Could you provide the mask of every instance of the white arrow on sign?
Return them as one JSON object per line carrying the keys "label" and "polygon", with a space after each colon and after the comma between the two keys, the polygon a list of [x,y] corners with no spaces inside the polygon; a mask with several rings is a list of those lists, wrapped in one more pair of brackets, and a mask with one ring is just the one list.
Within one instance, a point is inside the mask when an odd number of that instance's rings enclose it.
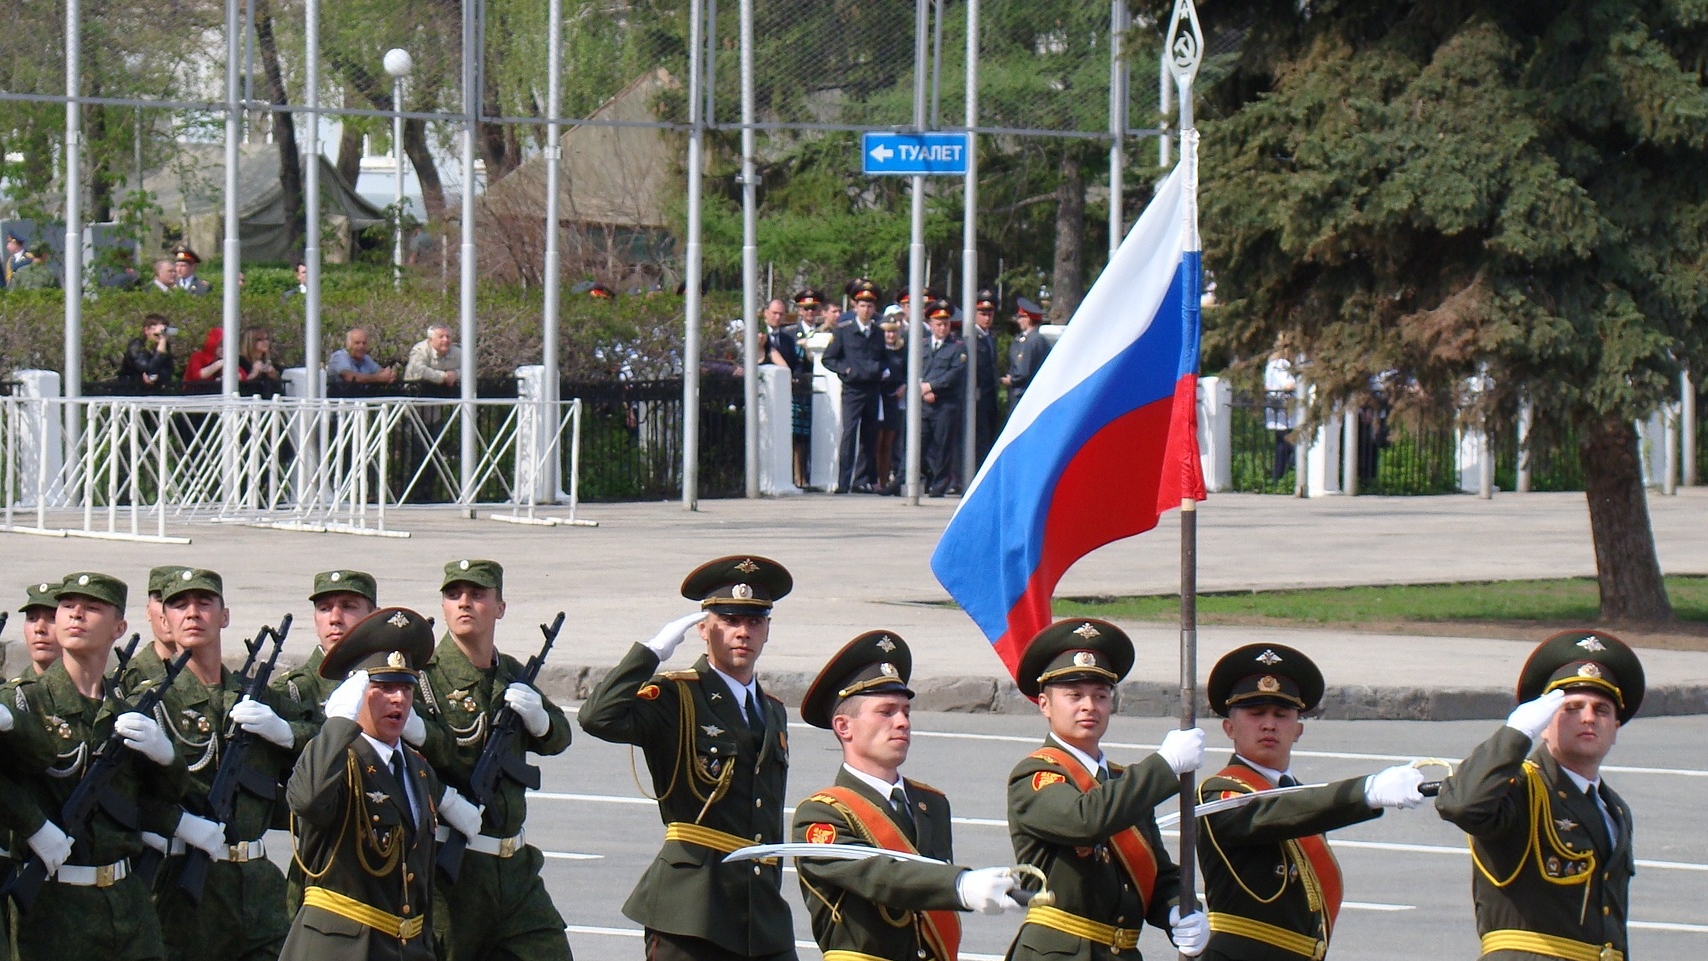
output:
{"label": "white arrow on sign", "polygon": [[868,153],[879,163],[884,163],[894,156],[896,152],[881,143]]}

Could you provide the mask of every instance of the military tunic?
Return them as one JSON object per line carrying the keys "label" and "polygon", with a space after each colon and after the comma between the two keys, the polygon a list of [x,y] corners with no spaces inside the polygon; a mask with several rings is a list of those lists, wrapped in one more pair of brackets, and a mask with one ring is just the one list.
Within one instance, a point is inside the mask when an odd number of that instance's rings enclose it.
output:
{"label": "military tunic", "polygon": [[[797,860],[798,873],[815,940],[824,952],[847,951],[895,961],[955,961],[934,955],[920,931],[923,910],[962,910],[955,884],[963,869],[950,864],[933,865],[876,857],[863,860]],[[913,848],[921,854],[949,862],[953,857],[949,801],[939,791],[919,782],[906,780],[906,789],[917,836]],[[797,805],[792,831],[794,841],[878,845],[845,811],[814,794]],[[888,797],[880,796],[867,784],[844,769],[837,774],[835,786],[853,790],[889,816],[891,822],[905,834],[905,828]]]}
{"label": "military tunic", "polygon": [[[48,881],[32,909],[19,915],[15,936],[21,961],[142,961],[163,958],[161,931],[145,882],[133,872],[107,886],[84,886]],[[61,662],[54,664],[36,683],[17,689],[27,710],[13,710],[20,720],[13,733],[21,741],[19,779],[25,782],[37,810],[56,819],[87,768],[92,753],[111,737],[116,717],[130,708],[114,689],[101,699],[84,698]],[[128,749],[111,789],[123,806],[135,805],[143,822],[181,798],[189,786],[188,772],[180,757],[169,766],[160,766]],[[144,850],[137,825],[121,823],[104,806],[96,810],[67,864],[93,866],[129,862]]]}
{"label": "military tunic", "polygon": [[[1366,803],[1363,778],[1354,778],[1245,805],[1198,819],[1198,853],[1212,933],[1204,957],[1205,961],[1288,961],[1323,956],[1332,932],[1331,911],[1323,899],[1321,879],[1297,840],[1379,817],[1382,812]],[[1267,784],[1263,776],[1236,756],[1228,771],[1206,778],[1199,786],[1200,801],[1214,800],[1227,794],[1244,794]],[[1270,934],[1270,941],[1257,937],[1265,928],[1241,924],[1242,920],[1277,929],[1293,939]],[[1290,940],[1298,948],[1310,941],[1311,952],[1291,951],[1273,942]],[[1338,866],[1330,882],[1338,892]],[[1244,936],[1226,929],[1245,929]]]}
{"label": "military tunic", "polygon": [[[1022,760],[1011,772],[1008,791],[1008,815],[1011,838],[1019,863],[1037,866],[1048,876],[1048,889],[1055,893],[1057,910],[1135,935],[1145,920],[1167,932],[1169,910],[1179,902],[1179,870],[1169,855],[1155,822],[1154,807],[1178,791],[1179,781],[1164,759],[1155,754],[1126,769],[1111,762],[1109,779],[1081,793],[1070,773],[1035,755]],[[1033,908],[1008,951],[1009,959],[1059,958],[1086,961],[1124,961],[1141,955],[1113,951],[1111,945],[1057,930],[1031,920]],[[1113,835],[1128,828],[1136,828],[1154,858],[1157,872],[1152,896],[1147,904],[1110,846]],[[1052,736],[1044,746],[1067,753]]]}
{"label": "military tunic", "polygon": [[657,674],[658,655],[637,643],[582,704],[578,720],[587,733],[605,740],[640,746],[646,758],[667,840],[625,904],[624,915],[652,930],[707,940],[738,956],[754,957],[795,954],[790,910],[780,894],[781,866],[758,863],[724,863],[722,855],[744,844],[779,842],[783,835],[784,792],[788,766],[787,715],[780,700],[762,696],[766,730],[762,740],[749,726],[727,685],[703,656],[688,670]]}
{"label": "military tunic", "polygon": [[[275,785],[274,797],[266,798],[241,788],[237,791],[232,828],[246,844],[236,859],[210,863],[200,901],[193,900],[177,883],[187,857],[181,842],[175,843],[156,884],[156,903],[169,959],[224,961],[241,958],[268,961],[277,957],[289,928],[283,872],[266,856],[250,859],[250,843],[262,840],[284,806],[282,784],[289,775],[296,753],[255,736],[245,757],[245,766],[258,782]],[[182,803],[183,811],[217,821],[208,804],[209,794],[235,727],[227,715],[243,694],[242,678],[222,667],[219,685],[205,685],[186,667],[162,699],[155,713],[189,770],[194,784]],[[294,715],[293,706],[271,692],[264,692],[262,701],[287,721]],[[177,829],[177,811],[170,827]],[[139,669],[149,670],[146,660]]]}
{"label": "military tunic", "polygon": [[[297,746],[305,745],[316,736],[325,720],[323,703],[340,682],[318,676],[318,669],[324,658],[324,651],[317,645],[303,665],[274,678],[269,686],[273,692],[288,699],[295,717],[288,718]],[[293,917],[300,907],[305,880],[300,866],[293,860],[286,870],[286,914]],[[289,806],[281,803],[276,809],[275,829],[288,830]]]}
{"label": "military tunic", "polygon": [[1578,952],[1612,961],[1627,952],[1628,888],[1635,870],[1632,811],[1603,781],[1599,791],[1618,833],[1618,843],[1611,843],[1595,800],[1575,785],[1540,740],[1532,752],[1530,739],[1520,731],[1505,727],[1477,747],[1444,783],[1437,801],[1438,814],[1470,834],[1473,858],[1472,877],[1477,924],[1487,961],[1521,961],[1568,956],[1562,950],[1541,951],[1547,938],[1576,942]]}
{"label": "military tunic", "polygon": [[[30,852],[26,840],[42,827],[46,819],[36,805],[25,785],[10,774],[24,768],[10,734],[0,734],[0,878],[8,877]],[[37,677],[33,667],[27,667],[22,675],[0,688],[0,703],[17,714],[28,710],[28,702],[18,688],[35,682]],[[11,934],[10,904],[0,902],[0,956],[10,958]]]}
{"label": "military tunic", "polygon": [[[431,961],[435,958],[429,930],[437,801],[444,788],[422,756],[399,743],[420,812],[419,819],[386,766],[354,720],[331,717],[300,755],[287,788],[287,800],[296,818],[297,854],[310,875],[310,902],[299,909],[279,958],[283,961]],[[372,922],[390,921],[396,926],[386,933],[349,915],[370,913]],[[321,906],[320,891],[338,908]]]}
{"label": "military tunic", "polygon": [[[480,958],[512,956],[546,961],[571,958],[564,922],[540,876],[544,856],[533,845],[522,845],[508,858],[466,850],[456,883],[439,878],[435,922],[443,961],[473,961]],[[423,670],[418,708],[425,722],[426,739],[420,750],[439,776],[466,796],[473,769],[484,749],[491,717],[504,703],[504,691],[524,670],[515,658],[498,652],[493,668],[476,668],[448,634]],[[526,790],[510,778],[498,778],[496,796],[487,800],[485,834],[509,840],[522,832],[526,816]],[[520,761],[529,753],[549,756],[562,753],[571,743],[572,729],[562,709],[541,695],[551,728],[538,739],[525,730],[512,743],[512,751]]]}

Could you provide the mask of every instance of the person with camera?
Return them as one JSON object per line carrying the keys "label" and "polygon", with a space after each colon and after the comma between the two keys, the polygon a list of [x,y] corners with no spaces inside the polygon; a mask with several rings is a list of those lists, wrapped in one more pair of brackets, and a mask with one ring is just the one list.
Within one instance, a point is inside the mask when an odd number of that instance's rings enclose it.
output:
{"label": "person with camera", "polygon": [[171,347],[171,339],[178,331],[169,325],[166,317],[157,313],[150,313],[144,316],[141,335],[130,340],[121,359],[118,379],[149,387],[155,387],[171,382],[174,374],[174,360]]}

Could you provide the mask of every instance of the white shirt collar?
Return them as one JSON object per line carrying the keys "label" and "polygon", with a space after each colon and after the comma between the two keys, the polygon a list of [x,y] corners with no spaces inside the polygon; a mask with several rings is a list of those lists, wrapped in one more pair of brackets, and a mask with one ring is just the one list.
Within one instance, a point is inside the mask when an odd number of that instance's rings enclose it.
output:
{"label": "white shirt collar", "polygon": [[736,696],[738,712],[744,712],[747,698],[751,695],[756,705],[760,705],[760,697],[757,687],[757,675],[747,683],[743,684],[714,666],[708,664],[715,673],[723,680],[731,692]]}
{"label": "white shirt collar", "polygon": [[1599,783],[1599,779],[1593,780],[1584,777],[1568,768],[1561,766],[1561,770],[1583,793],[1598,796],[1597,788]]}
{"label": "white shirt collar", "polygon": [[864,772],[858,770],[844,763],[842,768],[848,773],[870,787],[882,797],[889,798],[895,789],[901,788],[905,797],[906,793],[904,780],[898,776],[898,780],[892,784],[887,784],[882,780]]}
{"label": "white shirt collar", "polygon": [[1108,772],[1106,756],[1101,753],[1094,759],[1083,751],[1061,739],[1056,738],[1052,735],[1051,740],[1071,754],[1086,770],[1094,775],[1101,771],[1107,776]]}
{"label": "white shirt collar", "polygon": [[1265,777],[1272,786],[1279,786],[1282,778],[1290,775],[1290,768],[1285,771],[1280,771],[1260,765],[1241,755],[1235,754],[1236,759]]}
{"label": "white shirt collar", "polygon": [[395,745],[388,745],[362,731],[361,735],[379,756],[382,762],[389,767],[393,753],[399,748]]}

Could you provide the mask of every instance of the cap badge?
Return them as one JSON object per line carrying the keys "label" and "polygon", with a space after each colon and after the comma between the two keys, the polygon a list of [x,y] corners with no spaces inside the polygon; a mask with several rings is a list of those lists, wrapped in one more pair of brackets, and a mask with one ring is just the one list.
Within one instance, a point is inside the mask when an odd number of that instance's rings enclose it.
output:
{"label": "cap badge", "polygon": [[732,591],[732,597],[739,600],[749,600],[753,598],[753,590],[750,585],[743,583],[738,583],[733,586]]}
{"label": "cap badge", "polygon": [[407,669],[406,661],[402,652],[397,651],[393,651],[388,654],[386,662],[388,668],[397,669]]}
{"label": "cap badge", "polygon": [[85,574],[79,576],[77,582],[79,586],[86,586],[90,583],[90,579],[89,575]]}
{"label": "cap badge", "polygon": [[750,574],[759,570],[759,566],[750,559],[745,558],[735,565],[735,569],[745,574]]}
{"label": "cap badge", "polygon": [[465,571],[470,570],[470,562],[466,559],[459,562],[459,569]]}
{"label": "cap badge", "polygon": [[1605,646],[1598,638],[1593,635],[1588,635],[1578,642],[1576,646],[1590,652],[1601,652],[1606,650]]}
{"label": "cap badge", "polygon": [[43,583],[38,586],[38,591],[45,592],[49,590],[49,584]]}
{"label": "cap badge", "polygon": [[1282,658],[1271,650],[1266,649],[1255,658],[1258,662],[1268,666],[1272,666],[1281,662]]}
{"label": "cap badge", "polygon": [[1099,630],[1089,623],[1085,623],[1071,632],[1088,640],[1100,636]]}
{"label": "cap badge", "polygon": [[1578,676],[1598,679],[1602,677],[1602,671],[1599,666],[1593,663],[1587,663],[1580,665],[1577,672]]}
{"label": "cap badge", "polygon": [[342,572],[332,572],[329,576],[329,580],[336,583],[342,579]]}
{"label": "cap badge", "polygon": [[407,615],[400,611],[394,613],[386,622],[398,629],[402,629],[408,626],[409,620]]}
{"label": "cap badge", "polygon": [[1096,667],[1096,659],[1094,654],[1089,651],[1078,651],[1073,654],[1072,662],[1075,667],[1084,668]]}
{"label": "cap badge", "polygon": [[1258,690],[1265,693],[1274,693],[1279,691],[1281,686],[1279,680],[1275,677],[1271,675],[1264,675],[1259,679],[1258,686]]}
{"label": "cap badge", "polygon": [[180,579],[184,581],[189,581],[193,579],[194,575],[193,570],[186,569],[181,572]]}
{"label": "cap badge", "polygon": [[898,671],[894,665],[888,662],[884,662],[879,665],[880,672],[886,677],[895,678],[899,677]]}
{"label": "cap badge", "polygon": [[[897,647],[888,635],[884,635],[877,640],[875,646],[886,653],[892,652]],[[45,591],[45,584],[43,588]]]}

